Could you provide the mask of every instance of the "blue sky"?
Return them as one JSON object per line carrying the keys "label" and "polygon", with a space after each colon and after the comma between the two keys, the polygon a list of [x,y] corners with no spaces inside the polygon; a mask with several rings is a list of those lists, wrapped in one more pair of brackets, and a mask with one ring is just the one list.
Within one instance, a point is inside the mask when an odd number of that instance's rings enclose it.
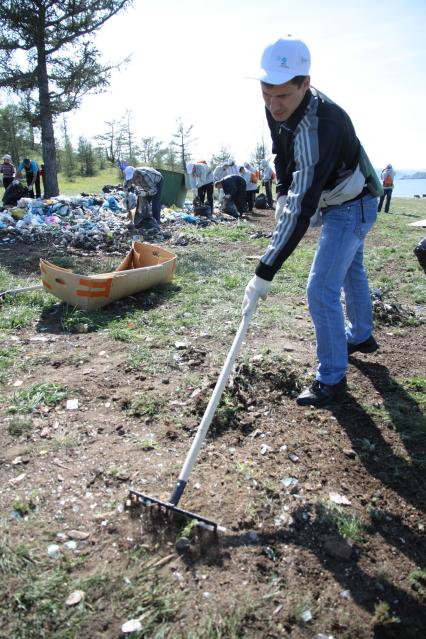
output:
{"label": "blue sky", "polygon": [[298,2],[267,0],[216,0],[210,3],[192,0],[135,0],[133,8],[111,20],[97,36],[96,41],[106,60],[115,61],[132,54],[132,59],[126,69],[113,73],[111,87],[107,94],[85,97],[81,110],[67,117],[71,134],[90,137],[103,131],[105,121],[117,119],[127,110],[131,111],[133,128],[140,137],[154,136],[165,142],[170,142],[178,116],[192,126],[197,142],[193,149],[196,159],[209,159],[223,144],[230,147],[237,162],[246,161],[262,135],[269,141],[258,81],[245,79],[252,69],[258,67],[262,46],[290,33],[304,40],[312,52],[311,83],[347,110],[374,165],[380,167],[390,162],[398,169],[426,169],[426,73],[426,0],[361,0],[353,3],[331,0],[305,0]]}

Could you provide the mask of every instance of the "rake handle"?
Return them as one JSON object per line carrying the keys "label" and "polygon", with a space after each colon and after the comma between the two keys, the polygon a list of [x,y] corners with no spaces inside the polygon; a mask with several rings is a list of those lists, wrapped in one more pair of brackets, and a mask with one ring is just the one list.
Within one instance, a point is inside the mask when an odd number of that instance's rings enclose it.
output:
{"label": "rake handle", "polygon": [[236,359],[240,351],[242,342],[246,334],[254,308],[251,311],[243,316],[229,352],[206,409],[190,449],[188,453],[181,472],[169,501],[172,505],[177,505],[184,491],[190,474],[211,423]]}

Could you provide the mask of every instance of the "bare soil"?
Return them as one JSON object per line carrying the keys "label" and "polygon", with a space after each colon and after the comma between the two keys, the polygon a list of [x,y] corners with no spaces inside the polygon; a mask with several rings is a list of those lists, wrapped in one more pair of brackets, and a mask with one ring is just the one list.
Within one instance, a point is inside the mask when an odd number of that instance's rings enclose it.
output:
{"label": "bare soil", "polygon": [[[227,396],[232,410],[221,409],[202,450],[180,505],[213,519],[226,529],[215,540],[196,533],[185,550],[177,550],[175,533],[168,537],[160,525],[152,531],[146,520],[116,506],[125,503],[130,485],[161,499],[168,499],[222,365],[214,356],[218,345],[200,330],[191,332],[188,348],[178,352],[180,364],[163,376],[129,369],[123,344],[102,332],[64,333],[61,326],[62,305],[54,306],[33,328],[16,331],[14,342],[4,335],[1,343],[15,344],[32,365],[19,375],[24,387],[41,381],[60,383],[73,390],[80,408],[67,411],[63,402],[32,414],[32,431],[18,438],[8,432],[7,402],[0,410],[0,480],[3,488],[0,502],[15,544],[32,536],[47,545],[60,532],[79,530],[90,534],[87,540],[76,543],[83,575],[101,571],[125,576],[129,552],[141,542],[159,561],[157,572],[184,596],[169,637],[185,636],[208,616],[234,614],[243,609],[238,637],[308,638],[332,636],[336,639],[399,638],[421,639],[426,633],[425,590],[413,584],[412,573],[426,564],[425,514],[426,508],[424,438],[406,437],[411,419],[423,419],[421,409],[403,387],[400,380],[425,374],[425,325],[401,327],[378,325],[375,335],[381,347],[376,354],[351,356],[346,398],[327,409],[299,408],[294,401],[300,378],[275,358],[290,354],[299,371],[315,368],[315,346],[309,340],[292,340],[284,335],[249,334],[247,342],[251,363],[238,366]],[[0,261],[21,276],[37,270],[38,257],[52,255],[50,246],[0,247]],[[344,539],[329,517],[330,492],[344,497],[351,503],[339,507],[364,525],[357,539]],[[105,602],[103,613],[89,626],[83,626],[79,639],[119,637],[123,618]],[[136,392],[155,398],[160,408],[155,416],[128,411]],[[16,500],[34,492],[37,508],[25,521],[10,517]],[[195,369],[204,381],[202,388],[181,387],[182,375]],[[263,233],[272,230],[271,216],[259,214],[251,220]],[[81,255],[84,264],[95,271],[97,254]],[[4,391],[8,396],[17,390],[12,379]],[[267,341],[270,354],[256,356]]]}

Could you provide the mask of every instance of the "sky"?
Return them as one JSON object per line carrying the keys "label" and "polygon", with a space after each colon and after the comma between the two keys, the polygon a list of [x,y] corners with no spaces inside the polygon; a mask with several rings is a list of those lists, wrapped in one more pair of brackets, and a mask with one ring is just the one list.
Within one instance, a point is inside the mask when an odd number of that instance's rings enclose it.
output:
{"label": "sky", "polygon": [[357,133],[373,164],[379,168],[391,163],[396,170],[411,169],[426,170],[426,0],[359,0],[355,2],[340,0],[306,0],[295,2],[284,0],[216,0],[209,2],[197,0],[134,0],[134,6],[112,19],[94,37],[105,62],[117,62],[131,55],[131,61],[126,67],[112,73],[110,88],[105,94],[84,97],[80,110],[67,116],[69,132],[75,142],[80,134],[90,139],[108,130],[105,122],[119,119],[128,110],[131,114],[131,125],[137,137],[155,137],[168,145],[176,128],[177,117],[193,127],[192,134],[196,141],[191,148],[195,160],[209,160],[225,144],[238,164],[247,161],[262,137],[270,145],[259,81],[247,78],[259,65],[262,50],[269,44],[290,34],[303,40],[311,51],[311,84],[336,102],[349,113]]}

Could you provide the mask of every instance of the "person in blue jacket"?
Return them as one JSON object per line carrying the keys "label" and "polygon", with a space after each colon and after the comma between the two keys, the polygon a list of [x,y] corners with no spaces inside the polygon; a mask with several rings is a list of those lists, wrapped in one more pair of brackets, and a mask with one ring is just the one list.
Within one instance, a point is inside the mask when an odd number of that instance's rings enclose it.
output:
{"label": "person in blue jacket", "polygon": [[34,186],[35,188],[35,198],[41,198],[41,194],[40,175],[38,163],[33,160],[26,158],[21,162],[19,163],[16,178],[19,179],[22,177],[22,172],[25,171],[25,175],[27,187],[30,192],[30,197],[34,197]]}

